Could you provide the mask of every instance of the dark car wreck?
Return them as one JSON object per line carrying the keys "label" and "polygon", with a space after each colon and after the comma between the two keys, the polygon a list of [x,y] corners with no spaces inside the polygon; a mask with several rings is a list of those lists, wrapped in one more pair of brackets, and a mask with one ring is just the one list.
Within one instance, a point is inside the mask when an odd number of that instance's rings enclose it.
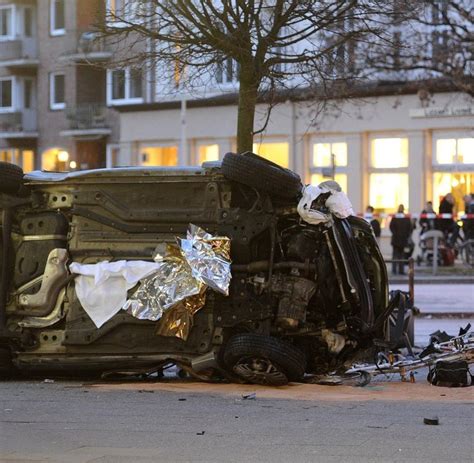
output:
{"label": "dark car wreck", "polygon": [[[369,223],[357,217],[337,218],[325,205],[332,192],[318,195],[310,207],[328,219],[317,224],[306,223],[297,212],[302,186],[297,175],[251,154],[237,155],[228,153],[223,162],[194,168],[120,168],[68,173],[34,172],[24,176],[20,169],[4,163],[0,166],[2,224],[0,306],[0,371],[12,370],[25,374],[93,374],[120,371],[155,371],[172,362],[201,379],[224,377],[234,380],[277,385],[301,379],[305,373],[322,373],[347,367],[356,359],[373,353],[377,345],[388,345],[387,320],[396,303],[389,303],[386,268]],[[70,272],[69,263],[93,264],[104,261],[150,261],[159,243],[176,243],[176,237],[183,237],[190,224],[195,224],[215,236],[229,237],[231,245],[232,275],[228,296],[207,289],[204,307],[195,312],[187,336],[163,336],[157,328],[161,321],[141,320],[122,310],[98,328],[82,307],[75,290],[75,275]]]}

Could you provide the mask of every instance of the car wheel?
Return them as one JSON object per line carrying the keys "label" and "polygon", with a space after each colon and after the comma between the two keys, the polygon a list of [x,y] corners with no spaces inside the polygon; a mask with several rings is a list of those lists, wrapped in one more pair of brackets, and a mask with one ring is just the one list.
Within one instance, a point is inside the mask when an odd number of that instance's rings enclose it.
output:
{"label": "car wheel", "polygon": [[287,198],[294,199],[301,193],[302,187],[301,178],[295,173],[252,153],[234,154],[236,153],[227,153],[224,157],[222,163],[222,172],[226,178],[266,192],[271,195]]}
{"label": "car wheel", "polygon": [[306,360],[303,352],[291,344],[276,338],[264,335],[252,333],[243,333],[232,336],[225,347],[224,356],[224,362],[227,369],[247,382],[266,385],[277,386],[285,385],[290,381],[298,381],[303,377],[306,365]]}
{"label": "car wheel", "polygon": [[24,174],[22,168],[14,164],[9,163],[5,162],[0,162],[0,192],[4,193],[15,194],[18,192],[23,184],[23,176]]}

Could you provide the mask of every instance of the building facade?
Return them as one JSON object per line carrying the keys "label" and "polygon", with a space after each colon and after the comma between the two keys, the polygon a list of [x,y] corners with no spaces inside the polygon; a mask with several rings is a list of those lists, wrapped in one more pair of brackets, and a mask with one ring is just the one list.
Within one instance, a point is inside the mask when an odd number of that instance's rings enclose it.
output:
{"label": "building facade", "polygon": [[[335,174],[335,178],[349,194],[358,212],[363,212],[370,203],[378,213],[394,213],[400,203],[413,212],[421,212],[426,201],[433,201],[436,208],[445,193],[453,191],[459,212],[463,210],[462,195],[474,191],[474,107],[472,98],[460,92],[442,92],[430,94],[428,98],[415,88],[411,93],[355,98],[341,102],[314,116],[314,101],[285,101],[274,108],[265,132],[255,138],[254,151],[298,172],[307,183],[318,183],[325,177]],[[171,165],[184,164],[193,165],[222,158],[226,152],[235,150],[235,140],[237,108],[231,97],[225,105],[216,98],[190,102],[184,111],[180,102],[131,106],[120,108],[121,131],[120,150],[116,165]],[[263,116],[266,109],[263,105],[256,111]]]}
{"label": "building facade", "polygon": [[[0,160],[19,164],[26,171],[41,169],[62,171],[66,170],[105,167],[108,158],[113,158],[113,148],[119,140],[119,119],[112,105],[107,105],[107,73],[105,67],[112,54],[104,40],[98,40],[97,35],[93,30],[105,17],[105,0],[0,0]],[[135,88],[135,95],[141,96],[141,74],[139,74]],[[146,101],[136,97],[135,102]]]}

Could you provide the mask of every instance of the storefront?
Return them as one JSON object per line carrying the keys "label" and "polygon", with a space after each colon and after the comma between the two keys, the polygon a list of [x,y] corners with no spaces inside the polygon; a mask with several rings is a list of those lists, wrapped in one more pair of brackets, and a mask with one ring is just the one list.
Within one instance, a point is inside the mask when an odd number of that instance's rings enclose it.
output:
{"label": "storefront", "polygon": [[474,193],[474,136],[468,136],[469,132],[460,132],[444,133],[440,132],[433,135],[434,156],[433,157],[433,200],[435,211],[439,206],[439,204],[444,195],[449,192],[453,194],[456,204],[456,210],[459,212],[464,212],[464,204],[463,195]]}
{"label": "storefront", "polygon": [[5,148],[0,148],[0,161],[5,162],[12,163],[22,167],[24,172],[29,172],[35,169],[34,161],[35,157],[34,155],[34,151],[29,149]]}
{"label": "storefront", "polygon": [[[381,215],[394,213],[402,203],[407,211],[419,213],[427,201],[433,201],[436,209],[444,195],[452,191],[459,213],[463,210],[463,195],[474,192],[474,107],[472,98],[460,93],[440,93],[432,95],[428,103],[414,94],[408,94],[367,98],[363,101],[345,101],[338,110],[321,114],[317,122],[312,119],[311,103],[293,103],[288,101],[274,108],[265,132],[255,137],[253,151],[274,162],[297,171],[306,183],[318,183],[327,178],[334,178],[349,195],[357,212],[362,213],[370,203]],[[132,110],[121,108],[121,131],[120,154],[115,156],[117,165],[176,165],[180,163],[195,165],[219,159],[228,151],[236,150],[236,106],[231,104],[212,107],[203,102],[202,108],[196,105],[186,111],[185,156],[180,158],[179,149],[183,144],[181,125],[182,115],[179,105],[170,109],[169,103],[162,111],[156,103],[148,110],[146,104]],[[264,114],[263,105],[256,113]]]}

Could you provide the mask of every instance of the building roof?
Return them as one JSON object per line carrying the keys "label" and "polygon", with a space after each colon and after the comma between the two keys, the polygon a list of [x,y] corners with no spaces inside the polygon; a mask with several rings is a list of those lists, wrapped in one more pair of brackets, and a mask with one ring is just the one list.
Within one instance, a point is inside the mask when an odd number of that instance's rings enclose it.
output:
{"label": "building roof", "polygon": [[[422,89],[431,92],[450,92],[458,90],[453,83],[443,79],[404,82],[398,81],[352,82],[343,81],[334,83],[329,94],[325,93],[324,98],[343,99],[376,96],[385,96],[415,94]],[[238,92],[230,92],[204,98],[187,99],[186,104],[188,108],[208,107],[234,105],[238,104]],[[273,98],[273,102],[300,101],[323,97],[321,88],[308,88],[286,89],[277,92]],[[181,100],[178,96],[175,100],[115,106],[117,112],[132,112],[177,109],[181,107]],[[270,102],[271,97],[265,93],[261,93],[258,100],[259,103],[266,103]]]}

